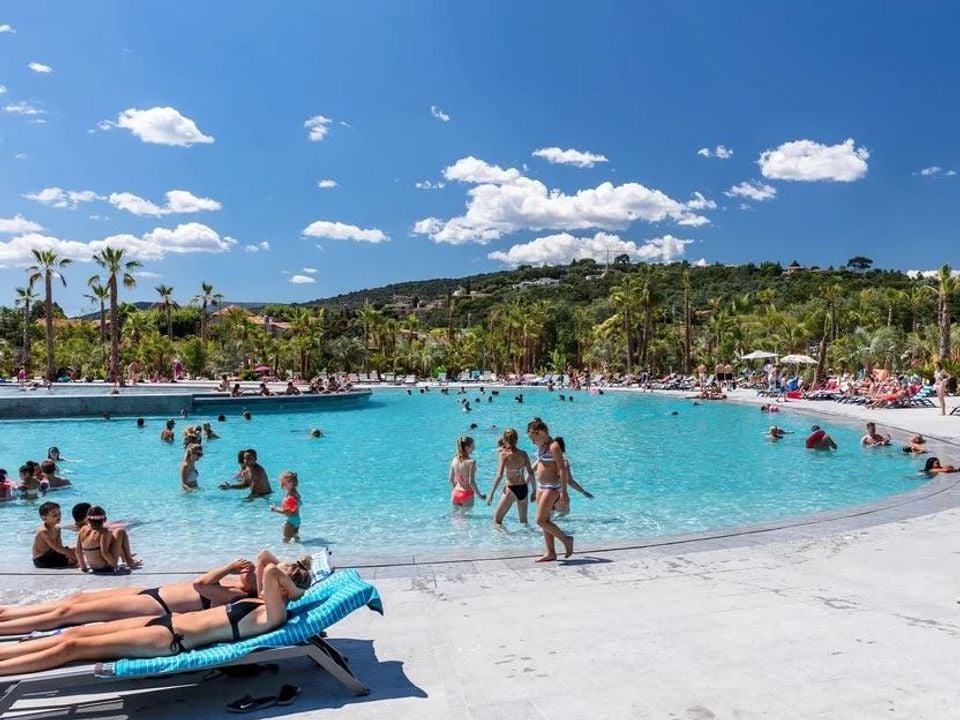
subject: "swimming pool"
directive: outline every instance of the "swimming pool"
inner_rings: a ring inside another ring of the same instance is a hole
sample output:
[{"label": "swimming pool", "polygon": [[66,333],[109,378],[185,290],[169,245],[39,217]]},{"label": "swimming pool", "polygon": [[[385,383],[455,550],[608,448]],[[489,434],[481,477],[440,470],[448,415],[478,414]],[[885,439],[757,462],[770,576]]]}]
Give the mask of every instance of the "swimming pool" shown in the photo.
[{"label": "swimming pool", "polygon": [[[590,501],[572,492],[572,514],[560,523],[584,547],[610,546],[643,537],[706,530],[854,505],[919,487],[921,459],[905,457],[895,448],[861,450],[858,428],[821,421],[841,445],[836,454],[805,451],[802,441],[811,419],[785,412],[771,417],[752,407],[718,402],[695,406],[679,398],[623,393],[575,394],[575,402],[559,401],[559,393],[526,389],[522,406],[513,400],[519,389],[502,389],[490,403],[491,390],[467,389],[473,412],[461,411],[454,387],[445,395],[431,391],[379,390],[363,407],[255,415],[250,422],[233,415],[220,424],[214,417],[194,416],[188,422],[211,421],[222,439],[205,442],[205,456],[199,462],[201,492],[187,496],[179,490],[178,465],[183,454],[179,434],[186,421],[178,421],[178,442],[172,446],[158,441],[164,418],[147,418],[147,428],[138,431],[132,419],[0,422],[0,464],[14,475],[24,459],[43,459],[49,445],[58,445],[66,460],[60,469],[76,486],[47,496],[61,504],[68,518],[70,506],[82,500],[105,506],[111,519],[136,520],[132,544],[151,569],[203,568],[264,547],[279,548],[281,517],[268,511],[266,501],[243,502],[241,491],[217,491],[216,485],[234,475],[237,449],[255,447],[272,481],[286,468],[299,473],[304,506],[301,535],[307,550],[326,545],[352,559],[384,555],[409,558],[419,552],[502,550],[534,553],[541,547],[538,530],[518,527],[515,512],[507,518],[508,533],[491,528],[492,509],[480,503],[465,517],[450,512],[448,467],[457,435],[470,434],[476,439],[479,487],[486,493],[496,469],[496,442],[502,429],[511,425],[520,431],[522,447],[529,449],[523,430],[531,417],[541,415],[567,441],[574,477],[597,497]],[[39,521],[36,502],[0,502],[7,569],[30,569],[30,540]],[[777,444],[763,438],[771,420],[796,433]],[[325,438],[308,438],[311,427],[323,428]],[[282,499],[278,487],[271,503]]]}]

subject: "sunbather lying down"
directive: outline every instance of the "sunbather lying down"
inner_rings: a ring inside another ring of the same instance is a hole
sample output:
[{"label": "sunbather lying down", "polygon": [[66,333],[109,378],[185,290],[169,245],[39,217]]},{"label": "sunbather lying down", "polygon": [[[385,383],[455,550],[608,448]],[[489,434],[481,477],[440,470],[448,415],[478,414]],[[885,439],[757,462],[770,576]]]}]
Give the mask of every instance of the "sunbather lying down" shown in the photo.
[{"label": "sunbather lying down", "polygon": [[[261,595],[263,573],[268,564],[274,564],[297,584],[301,575],[309,575],[309,557],[299,563],[283,562],[267,551],[261,551],[255,565],[244,559],[239,559],[192,579],[168,584],[153,588],[125,587],[75,594],[59,601],[23,606],[12,605],[0,606],[0,635],[16,635],[93,622],[101,622],[140,617],[156,617],[171,613],[184,613],[220,607],[245,598],[256,598]],[[306,562],[307,572],[302,568]]]},{"label": "sunbather lying down", "polygon": [[72,628],[56,635],[17,643],[8,643],[0,649],[0,676],[42,671],[79,661],[106,661],[124,658],[150,658],[170,656],[215,643],[242,640],[269,632],[286,623],[288,601],[299,598],[311,580],[308,558],[297,563],[299,571],[292,577],[273,563],[265,564],[262,577],[262,598],[241,599],[224,606],[189,612],[177,612],[151,617],[134,617]]}]

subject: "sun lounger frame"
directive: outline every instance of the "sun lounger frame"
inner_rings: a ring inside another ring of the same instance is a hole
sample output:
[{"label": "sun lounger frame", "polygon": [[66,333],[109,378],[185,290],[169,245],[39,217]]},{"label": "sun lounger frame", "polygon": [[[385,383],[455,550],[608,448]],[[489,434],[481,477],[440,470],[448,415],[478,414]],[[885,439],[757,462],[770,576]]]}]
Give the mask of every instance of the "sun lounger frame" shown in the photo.
[{"label": "sun lounger frame", "polygon": [[[27,696],[86,686],[97,686],[96,691],[111,690],[119,691],[143,689],[144,682],[159,682],[169,684],[170,679],[185,673],[164,673],[131,678],[120,678],[109,675],[109,662],[73,666],[35,673],[0,678],[0,719],[7,714],[18,700]],[[349,667],[348,660],[322,637],[315,635],[303,644],[261,649],[232,661],[196,670],[186,671],[191,673],[243,664],[270,662],[298,657],[307,657],[357,696],[366,696],[371,690],[362,684]],[[49,714],[54,708],[47,707],[34,710],[17,710],[17,718],[28,718]]]}]

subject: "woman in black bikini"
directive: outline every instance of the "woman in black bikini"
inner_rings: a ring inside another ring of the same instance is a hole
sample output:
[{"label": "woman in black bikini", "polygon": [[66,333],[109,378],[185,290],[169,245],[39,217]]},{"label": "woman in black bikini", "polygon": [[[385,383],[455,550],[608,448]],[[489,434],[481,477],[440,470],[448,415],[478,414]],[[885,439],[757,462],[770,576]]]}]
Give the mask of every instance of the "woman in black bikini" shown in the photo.
[{"label": "woman in black bikini", "polygon": [[23,606],[0,606],[0,635],[16,635],[79,624],[202,610],[225,605],[243,598],[257,597],[262,586],[264,568],[269,564],[275,564],[291,578],[300,573],[296,563],[282,562],[269,552],[263,551],[258,555],[256,566],[244,559],[239,559],[194,578],[153,588],[127,587],[75,594],[59,601]]},{"label": "woman in black bikini", "polygon": [[527,453],[517,448],[518,436],[517,431],[509,427],[503,433],[500,443],[501,447],[497,474],[487,500],[489,506],[492,502],[501,479],[506,475],[506,484],[494,517],[494,526],[501,529],[503,521],[513,503],[517,502],[520,524],[527,524],[528,497],[535,493],[534,472]]},{"label": "woman in black bikini", "polygon": [[310,557],[305,557],[295,563],[297,570],[292,576],[271,562],[263,570],[263,598],[238,600],[225,606],[183,613],[178,612],[151,618],[137,617],[74,628],[54,636],[17,643],[7,643],[13,647],[0,648],[0,676],[42,671],[78,661],[104,661],[122,658],[145,658],[164,657],[216,643],[241,640],[267,633],[281,626],[287,619],[286,602],[299,598],[310,583]]}]

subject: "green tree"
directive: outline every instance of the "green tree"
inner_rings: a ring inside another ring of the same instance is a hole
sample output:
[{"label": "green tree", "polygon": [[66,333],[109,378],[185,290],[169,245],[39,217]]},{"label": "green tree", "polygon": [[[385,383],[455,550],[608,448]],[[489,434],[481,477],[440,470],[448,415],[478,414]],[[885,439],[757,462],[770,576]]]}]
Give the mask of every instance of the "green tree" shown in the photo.
[{"label": "green tree", "polygon": [[209,315],[208,308],[212,305],[216,305],[221,303],[224,296],[221,293],[215,292],[212,284],[205,282],[201,282],[201,292],[194,297],[193,301],[197,303],[201,306],[201,340],[205,343],[208,338]]},{"label": "green tree", "polygon": [[173,321],[172,316],[173,304],[172,300],[173,292],[173,287],[162,284],[155,287],[155,290],[160,297],[165,316],[167,328],[167,336],[172,339],[173,335]]},{"label": "green tree", "polygon": [[107,247],[93,256],[93,260],[109,275],[106,285],[109,291],[110,307],[110,356],[108,373],[109,379],[114,380],[122,375],[119,356],[120,323],[118,313],[118,285],[121,281],[125,288],[135,287],[136,281],[131,271],[142,266],[140,262],[135,260],[125,261],[126,250]]},{"label": "green tree", "polygon": [[100,342],[106,345],[106,304],[109,300],[110,291],[108,287],[103,285],[99,276],[93,276],[88,281],[88,286],[91,291],[83,296],[99,306],[99,328]]},{"label": "green tree", "polygon": [[56,379],[56,369],[54,349],[53,304],[52,279],[57,276],[65,287],[66,280],[62,272],[64,268],[72,262],[69,258],[62,258],[52,250],[34,250],[32,252],[36,263],[28,268],[29,278],[28,282],[31,286],[37,281],[43,279],[45,291],[44,307],[45,311],[46,354],[47,378],[51,383]]},{"label": "green tree", "polygon": [[15,288],[16,298],[14,302],[15,307],[23,307],[23,327],[22,350],[22,360],[25,373],[29,378],[31,373],[30,330],[32,326],[31,317],[31,307],[35,304],[38,299],[38,295],[34,292],[33,283],[28,281],[26,288]]}]

